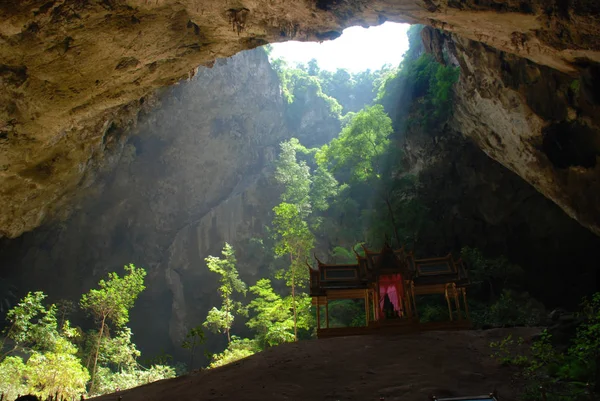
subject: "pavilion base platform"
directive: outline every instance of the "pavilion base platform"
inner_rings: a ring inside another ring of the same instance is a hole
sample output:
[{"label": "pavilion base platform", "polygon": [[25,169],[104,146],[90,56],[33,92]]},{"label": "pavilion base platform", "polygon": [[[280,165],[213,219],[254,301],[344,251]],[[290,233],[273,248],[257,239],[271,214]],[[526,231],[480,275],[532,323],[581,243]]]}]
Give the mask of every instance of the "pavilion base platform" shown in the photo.
[{"label": "pavilion base platform", "polygon": [[372,322],[366,327],[351,327],[323,328],[317,329],[317,338],[323,338],[338,337],[360,335],[391,335],[408,334],[427,331],[442,331],[465,330],[469,330],[473,328],[472,322],[468,320],[459,320],[439,322],[432,322],[418,323],[410,319],[395,321]]}]

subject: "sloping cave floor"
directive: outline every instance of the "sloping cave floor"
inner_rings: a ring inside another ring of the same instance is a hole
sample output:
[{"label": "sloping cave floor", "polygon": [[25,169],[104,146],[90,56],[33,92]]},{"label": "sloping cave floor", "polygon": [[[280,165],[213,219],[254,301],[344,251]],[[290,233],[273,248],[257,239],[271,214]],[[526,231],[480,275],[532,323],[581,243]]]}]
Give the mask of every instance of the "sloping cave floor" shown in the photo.
[{"label": "sloping cave floor", "polygon": [[520,384],[514,380],[512,371],[491,359],[490,342],[499,340],[512,333],[514,337],[522,337],[529,343],[541,330],[534,328],[501,329],[442,332],[427,332],[405,335],[339,337],[285,344],[223,367],[210,370],[197,371],[192,374],[147,385],[93,399],[99,401],[117,400],[121,395],[122,401],[213,400],[378,400],[382,397],[386,400],[425,401],[431,394],[441,397],[483,395],[496,390],[503,401],[517,400]]}]

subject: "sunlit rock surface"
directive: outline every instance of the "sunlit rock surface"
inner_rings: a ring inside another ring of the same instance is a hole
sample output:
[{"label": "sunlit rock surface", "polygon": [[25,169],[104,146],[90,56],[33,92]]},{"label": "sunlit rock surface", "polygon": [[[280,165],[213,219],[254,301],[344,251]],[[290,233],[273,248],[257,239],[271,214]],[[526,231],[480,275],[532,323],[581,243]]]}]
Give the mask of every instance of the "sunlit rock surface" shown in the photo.
[{"label": "sunlit rock surface", "polygon": [[[157,352],[166,345],[175,344],[176,349],[192,324],[200,323],[209,307],[217,302],[216,279],[206,268],[204,258],[210,254],[218,255],[225,240],[237,245],[261,234],[270,210],[277,200],[279,192],[266,179],[264,174],[276,154],[280,142],[289,136],[284,117],[284,106],[276,73],[271,68],[263,50],[241,53],[230,59],[218,61],[213,69],[202,68],[195,77],[158,95],[152,101],[155,110],[141,116],[139,124],[130,132],[115,134],[114,167],[98,178],[63,222],[44,226],[13,240],[6,239],[1,255],[4,277],[9,276],[19,289],[42,288],[54,297],[75,299],[106,274],[130,262],[148,270],[147,289],[138,303],[133,318],[134,332],[140,333],[142,348],[151,343],[157,348],[146,348]],[[249,255],[239,255],[246,278],[256,273],[243,263]]]},{"label": "sunlit rock surface", "polygon": [[582,75],[576,78],[525,59],[490,48],[484,44],[453,36],[450,45],[461,68],[461,77],[456,89],[455,111],[453,124],[460,133],[471,138],[488,155],[516,173],[540,192],[560,206],[567,214],[600,236],[600,67],[595,64],[582,64]]},{"label": "sunlit rock surface", "polygon": [[[140,102],[154,90],[188,77],[196,66],[269,42],[291,40],[325,40],[337,37],[345,26],[379,24],[386,20],[428,24],[575,76],[600,61],[599,5],[595,0],[550,3],[542,0],[518,1],[389,0],[367,1],[246,0],[230,2],[186,0],[69,1],[57,0],[8,0],[0,4],[0,199],[4,207],[0,218],[0,235],[14,237],[54,217],[68,206],[79,191],[93,181],[111,153],[107,151],[116,127],[134,125]],[[557,199],[565,180],[551,180],[547,186],[535,185],[547,195]],[[517,171],[529,181],[545,172],[526,174]]]},{"label": "sunlit rock surface", "polygon": [[[280,189],[270,177],[280,142],[292,136],[278,77],[261,48],[217,61],[212,69],[201,68],[194,78],[149,98],[144,104],[151,110],[141,113],[137,125],[127,130],[113,126],[110,130],[111,161],[96,178],[95,183],[82,190],[61,221],[47,224],[17,238],[0,240],[1,276],[15,285],[19,294],[32,289],[43,289],[55,300],[59,298],[76,299],[110,271],[119,270],[123,264],[131,262],[148,270],[147,287],[131,316],[137,342],[146,353],[155,354],[164,349],[177,353],[188,330],[203,321],[209,308],[218,303],[216,276],[207,270],[204,258],[209,255],[219,255],[226,240],[238,250],[239,269],[244,279],[253,282],[267,274],[259,271],[262,249],[252,246],[252,239],[269,236],[263,229],[271,222],[271,209],[279,201]],[[323,99],[308,94],[296,108],[299,131],[292,131],[302,142],[320,146],[339,132],[339,121],[328,113],[321,113]],[[211,341],[207,345],[212,349],[218,349]]]}]

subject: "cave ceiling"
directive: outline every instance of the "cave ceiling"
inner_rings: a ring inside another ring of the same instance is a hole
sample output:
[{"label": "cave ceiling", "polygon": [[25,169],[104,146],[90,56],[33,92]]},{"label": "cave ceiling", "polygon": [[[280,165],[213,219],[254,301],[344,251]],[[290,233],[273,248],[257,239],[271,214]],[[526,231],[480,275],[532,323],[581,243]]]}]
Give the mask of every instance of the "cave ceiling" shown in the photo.
[{"label": "cave ceiling", "polygon": [[111,144],[124,128],[135,123],[137,112],[151,92],[191,76],[198,65],[210,66],[214,60],[268,43],[291,40],[320,41],[337,38],[345,27],[356,25],[371,26],[388,21],[425,24],[576,77],[600,61],[600,5],[592,1],[432,0],[363,1],[359,0],[265,0],[261,1],[135,0],[4,0],[0,5],[0,199],[3,209],[0,219],[0,236],[14,237],[34,228],[66,208],[74,194],[90,184],[110,153]]}]

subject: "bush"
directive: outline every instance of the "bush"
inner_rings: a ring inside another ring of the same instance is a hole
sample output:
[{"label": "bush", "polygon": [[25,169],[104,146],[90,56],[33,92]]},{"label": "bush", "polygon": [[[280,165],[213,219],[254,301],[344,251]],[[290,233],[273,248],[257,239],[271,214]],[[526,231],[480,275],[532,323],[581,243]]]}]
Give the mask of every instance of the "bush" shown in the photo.
[{"label": "bush", "polygon": [[98,380],[96,390],[98,394],[104,394],[113,392],[119,390],[123,390],[165,379],[172,378],[176,376],[175,368],[164,365],[153,365],[148,369],[144,369],[139,367],[135,368],[130,368],[114,373],[109,369],[105,367],[99,367],[97,374]]},{"label": "bush", "polygon": [[487,320],[483,323],[496,327],[533,326],[537,326],[541,324],[545,318],[545,311],[543,305],[531,297],[526,293],[519,293],[509,290],[504,290],[502,294],[498,300],[490,306]]},{"label": "bush", "polygon": [[213,355],[212,361],[209,367],[214,368],[226,365],[237,361],[252,355],[255,353],[260,351],[260,348],[256,341],[247,338],[241,339],[232,335],[232,339],[227,348],[221,353]]},{"label": "bush", "polygon": [[8,356],[0,364],[0,394],[4,394],[4,397],[9,400],[16,399],[18,394],[23,394],[27,392],[27,388],[25,379],[25,365],[21,357],[13,356]]},{"label": "bush", "polygon": [[600,293],[596,293],[591,300],[584,300],[582,313],[585,317],[584,322],[577,328],[577,332],[571,346],[566,353],[559,352],[551,343],[552,338],[550,334],[544,331],[528,350],[524,349],[522,340],[514,341],[510,335],[502,341],[489,344],[493,350],[492,357],[498,360],[505,365],[513,365],[519,368],[517,375],[526,382],[522,397],[525,401],[543,399],[542,391],[546,393],[546,401],[586,401],[594,399],[599,395],[598,386],[600,347]]}]

